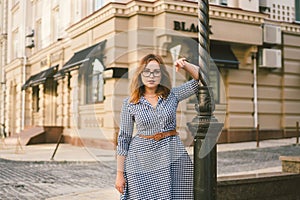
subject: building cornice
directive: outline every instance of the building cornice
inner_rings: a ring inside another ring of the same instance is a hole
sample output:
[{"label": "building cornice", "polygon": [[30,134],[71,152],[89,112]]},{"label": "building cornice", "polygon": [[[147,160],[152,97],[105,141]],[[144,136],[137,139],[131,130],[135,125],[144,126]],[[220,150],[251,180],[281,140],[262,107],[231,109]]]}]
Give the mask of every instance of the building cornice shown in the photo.
[{"label": "building cornice", "polygon": [[[52,44],[43,49],[42,49],[28,57],[28,63],[32,65],[32,64],[39,63],[37,62],[43,63],[48,59],[50,63],[54,63],[61,60],[63,56],[63,52],[64,46],[62,41],[60,41]],[[41,66],[42,67],[43,67],[42,63]]]},{"label": "building cornice", "polygon": [[253,24],[259,24],[257,25],[264,23],[264,21],[267,17],[268,15],[262,13],[247,11],[239,9],[220,6],[211,5],[210,8],[209,14],[211,19],[219,19],[227,21],[234,21],[242,23]]},{"label": "building cornice", "polygon": [[[147,1],[137,0],[133,0],[126,3],[111,2],[106,5],[96,12],[88,16],[79,22],[70,26],[67,31],[71,39],[112,18],[117,17],[130,17],[136,15],[157,15],[163,13],[175,13],[181,15],[198,17],[198,6],[197,2],[183,1],[163,0],[151,2]],[[242,10],[240,9],[214,5],[210,5],[209,15],[210,19],[215,19],[227,21],[232,21],[245,24],[253,24],[258,25],[263,24],[268,17],[268,15],[266,14],[255,12]],[[296,25],[288,24],[284,24],[284,29],[293,32],[298,32],[300,27]]]},{"label": "building cornice", "polygon": [[300,35],[300,25],[291,23],[283,23],[282,21],[281,25],[281,29],[283,32],[287,32],[288,33]]},{"label": "building cornice", "polygon": [[265,19],[265,23],[267,24],[276,25],[274,26],[279,26],[281,27],[281,31],[285,33],[300,35],[300,24],[287,22],[276,21],[267,19],[266,21]]},{"label": "building cornice", "polygon": [[8,73],[15,70],[16,69],[21,67],[19,66],[22,66],[24,62],[24,58],[21,57],[19,58],[14,59],[14,60],[6,65],[5,66],[5,72]]},{"label": "building cornice", "polygon": [[102,23],[106,21],[115,16],[123,17],[127,17],[126,10],[126,5],[121,3],[118,3],[112,2],[108,4],[107,4],[99,10],[83,19],[79,22],[72,25],[66,30],[71,39],[72,38],[73,38]]}]

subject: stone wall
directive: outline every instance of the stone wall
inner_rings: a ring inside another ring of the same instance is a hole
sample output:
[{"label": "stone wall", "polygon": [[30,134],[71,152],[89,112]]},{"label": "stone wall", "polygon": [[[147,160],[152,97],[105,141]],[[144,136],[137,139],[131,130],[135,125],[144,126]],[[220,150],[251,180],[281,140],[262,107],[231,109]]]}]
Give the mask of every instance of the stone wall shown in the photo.
[{"label": "stone wall", "polygon": [[266,174],[259,174],[239,176],[223,177],[218,178],[217,199],[220,200],[282,200],[300,200],[300,192],[299,188],[300,182],[300,174],[282,173],[268,173]]},{"label": "stone wall", "polygon": [[283,172],[292,173],[296,173],[300,174],[300,157],[298,156],[280,156],[280,159],[282,163],[282,170]]}]

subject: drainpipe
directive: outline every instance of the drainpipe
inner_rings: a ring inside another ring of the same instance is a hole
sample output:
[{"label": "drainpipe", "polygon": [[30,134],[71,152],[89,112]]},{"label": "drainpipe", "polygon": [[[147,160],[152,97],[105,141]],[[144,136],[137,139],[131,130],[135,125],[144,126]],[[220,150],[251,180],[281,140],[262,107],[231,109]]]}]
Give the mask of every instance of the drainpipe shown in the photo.
[{"label": "drainpipe", "polygon": [[3,70],[2,73],[3,71],[2,78],[3,78],[1,83],[2,97],[2,105],[1,103],[2,111],[1,109],[2,121],[1,120],[0,124],[1,122],[2,130],[5,138],[7,136],[6,131],[6,127],[5,122],[6,124],[5,113],[6,115],[5,110],[5,105],[6,89],[6,82],[4,70],[2,69]]},{"label": "drainpipe", "polygon": [[[26,78],[26,67],[27,63],[26,50],[26,46],[25,48],[26,42],[26,37],[23,41],[23,55],[22,78],[22,85],[25,84]],[[21,129],[20,131],[24,130],[25,124],[25,90],[22,90],[22,106],[21,123]],[[23,36],[25,37],[26,34],[26,25],[27,25],[26,21],[26,17],[24,17],[23,22]],[[24,16],[27,16],[27,5],[25,0],[23,3],[23,10]]]},{"label": "drainpipe", "polygon": [[257,94],[257,69],[256,58],[256,54],[253,53],[252,55],[253,71],[253,86],[254,98],[253,103],[254,101],[254,130],[257,127],[258,123],[258,107],[257,103],[258,105]]},{"label": "drainpipe", "polygon": [[[22,90],[22,109],[21,124],[21,131],[24,130],[25,124],[25,90]],[[22,73],[23,71],[22,76],[22,85],[25,84],[26,78],[26,71],[27,57],[25,56],[23,56],[23,66]]]},{"label": "drainpipe", "polygon": [[1,115],[2,113],[2,125],[4,136],[8,136],[8,134],[6,132],[6,124],[5,126],[6,120],[6,86],[7,88],[6,81],[6,73],[4,67],[5,66],[7,65],[7,52],[8,48],[7,33],[8,16],[7,11],[8,13],[8,1],[5,1],[4,0],[2,10],[3,8],[3,17],[2,21],[3,25],[2,28],[2,33],[5,38],[3,44],[1,51],[3,51],[2,58],[2,69],[1,80],[2,78],[1,86],[3,98],[2,101],[2,110],[3,108]]}]

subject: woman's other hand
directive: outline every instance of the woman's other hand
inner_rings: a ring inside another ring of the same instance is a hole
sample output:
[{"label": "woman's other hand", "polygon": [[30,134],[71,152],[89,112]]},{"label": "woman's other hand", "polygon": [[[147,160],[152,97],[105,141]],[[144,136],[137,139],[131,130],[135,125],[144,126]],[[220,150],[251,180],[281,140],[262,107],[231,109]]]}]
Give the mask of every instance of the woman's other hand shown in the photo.
[{"label": "woman's other hand", "polygon": [[118,171],[117,174],[115,184],[115,188],[122,194],[124,191],[126,180],[125,182],[124,173],[122,171]]}]

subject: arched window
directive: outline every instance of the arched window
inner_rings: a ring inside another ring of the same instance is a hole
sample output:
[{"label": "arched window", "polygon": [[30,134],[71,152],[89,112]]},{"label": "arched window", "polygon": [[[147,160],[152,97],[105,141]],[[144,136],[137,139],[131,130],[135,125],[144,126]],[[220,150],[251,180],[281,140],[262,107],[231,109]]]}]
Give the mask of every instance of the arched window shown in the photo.
[{"label": "arched window", "polygon": [[103,75],[104,67],[102,63],[98,58],[93,58],[95,59],[90,59],[92,60],[90,65],[86,71],[85,81],[86,87],[86,102],[87,104],[101,102],[104,100],[104,93],[103,95],[104,84]]}]

